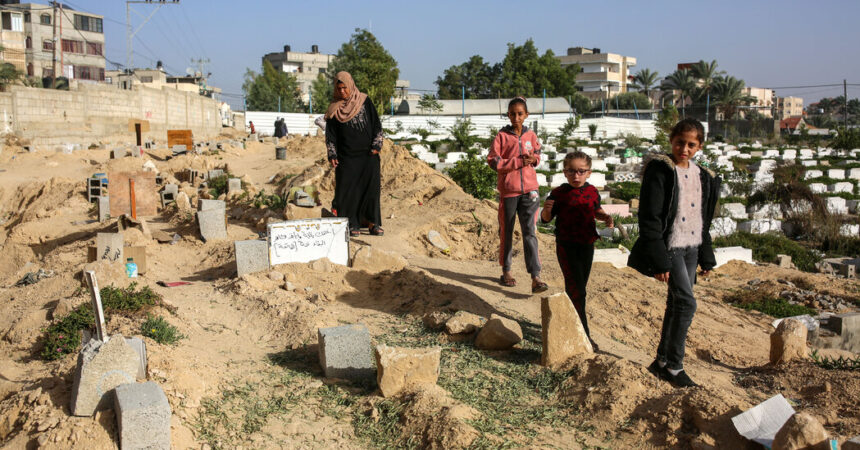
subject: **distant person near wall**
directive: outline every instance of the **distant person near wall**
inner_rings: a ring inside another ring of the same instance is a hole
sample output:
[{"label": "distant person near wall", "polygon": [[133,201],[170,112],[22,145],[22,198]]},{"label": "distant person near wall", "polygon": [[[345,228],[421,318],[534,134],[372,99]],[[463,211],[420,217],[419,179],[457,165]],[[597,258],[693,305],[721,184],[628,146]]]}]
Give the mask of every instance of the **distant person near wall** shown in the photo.
[{"label": "distant person near wall", "polygon": [[249,121],[250,133],[251,134],[255,134],[256,132],[255,127],[253,121]]}]

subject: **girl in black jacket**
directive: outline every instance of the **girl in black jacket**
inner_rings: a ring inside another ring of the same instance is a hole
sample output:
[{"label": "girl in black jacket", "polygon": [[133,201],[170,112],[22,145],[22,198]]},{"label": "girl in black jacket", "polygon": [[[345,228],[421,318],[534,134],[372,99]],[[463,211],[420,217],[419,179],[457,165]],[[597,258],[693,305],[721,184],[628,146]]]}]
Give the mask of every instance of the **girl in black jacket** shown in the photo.
[{"label": "girl in black jacket", "polygon": [[657,154],[644,163],[638,215],[640,234],[628,260],[629,266],[646,275],[668,284],[667,304],[656,359],[648,368],[655,375],[678,386],[685,387],[698,385],[684,372],[683,363],[687,332],[696,309],[696,301],[693,294],[697,266],[701,265],[704,276],[716,265],[709,231],[719,194],[720,179],[708,168],[699,166],[692,161],[693,156],[701,149],[704,138],[704,127],[695,119],[684,119],[675,126],[670,135],[672,155]]}]

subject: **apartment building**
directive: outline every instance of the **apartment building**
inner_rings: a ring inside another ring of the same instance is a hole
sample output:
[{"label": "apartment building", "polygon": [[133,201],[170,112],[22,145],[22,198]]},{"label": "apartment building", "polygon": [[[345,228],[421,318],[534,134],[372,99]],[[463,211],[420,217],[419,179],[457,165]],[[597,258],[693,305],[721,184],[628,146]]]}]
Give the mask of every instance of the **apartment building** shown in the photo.
[{"label": "apartment building", "polygon": [[[103,81],[105,68],[104,47],[103,16],[76,11],[65,5],[58,4],[56,10],[50,4],[20,3],[6,0],[2,6],[3,31],[21,32],[23,36],[24,64],[21,69],[27,76],[39,78],[52,76],[54,72],[54,46],[57,42],[56,57],[57,76],[64,76],[71,79],[95,82]],[[8,46],[7,41],[3,38],[3,45]]]},{"label": "apartment building", "polygon": [[290,73],[296,77],[302,94],[302,100],[306,103],[309,99],[310,88],[313,82],[321,74],[325,74],[329,65],[335,56],[331,54],[321,54],[317,45],[311,45],[311,52],[298,52],[292,51],[290,45],[285,45],[282,52],[270,53],[263,56],[262,61],[268,61],[274,68],[285,72]]},{"label": "apartment building", "polygon": [[754,102],[749,105],[749,110],[755,111],[765,117],[771,118],[773,117],[774,95],[774,90],[765,88],[745,87],[742,93],[755,99]]},{"label": "apartment building", "polygon": [[803,115],[803,99],[798,97],[777,97],[777,118],[781,120],[791,117],[798,117]]},{"label": "apartment building", "polygon": [[12,64],[18,71],[25,72],[27,67],[26,54],[26,42],[23,23],[23,12],[11,11],[4,7],[0,13],[2,20],[0,28],[0,44],[4,48],[0,55],[3,62]]},{"label": "apartment building", "polygon": [[630,67],[636,66],[636,58],[610,53],[601,53],[601,49],[595,48],[573,47],[567,49],[567,55],[558,56],[562,66],[567,66],[575,64],[579,64],[581,71],[575,80],[585,96],[592,100],[607,99],[620,93],[627,92],[628,80],[630,73]]},{"label": "apartment building", "polygon": [[221,92],[220,88],[209,86],[206,78],[199,74],[180,76],[167,75],[160,61],[155,69],[136,69],[130,72],[126,71],[106,71],[105,82],[116,86],[120,89],[127,89],[137,86],[141,86],[153,89],[168,89],[193,93],[212,98],[216,98]]}]

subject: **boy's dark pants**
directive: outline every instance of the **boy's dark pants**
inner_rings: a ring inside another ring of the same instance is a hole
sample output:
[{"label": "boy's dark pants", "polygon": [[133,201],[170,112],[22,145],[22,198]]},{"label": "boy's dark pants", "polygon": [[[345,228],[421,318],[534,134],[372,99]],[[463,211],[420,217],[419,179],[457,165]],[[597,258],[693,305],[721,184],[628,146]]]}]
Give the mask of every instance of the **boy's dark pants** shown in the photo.
[{"label": "boy's dark pants", "polygon": [[564,277],[565,289],[579,316],[586,333],[590,338],[590,333],[585,309],[586,305],[586,287],[590,273],[594,254],[594,244],[563,243],[557,241],[556,246],[557,257]]},{"label": "boy's dark pants", "polygon": [[698,263],[698,246],[689,248],[673,249],[669,251],[671,262],[670,275],[668,285],[667,305],[662,326],[661,337],[657,352],[657,361],[666,362],[667,369],[679,370],[683,369],[683,363],[687,333],[692,321],[697,306],[693,293],[693,288],[696,278],[696,271]]}]

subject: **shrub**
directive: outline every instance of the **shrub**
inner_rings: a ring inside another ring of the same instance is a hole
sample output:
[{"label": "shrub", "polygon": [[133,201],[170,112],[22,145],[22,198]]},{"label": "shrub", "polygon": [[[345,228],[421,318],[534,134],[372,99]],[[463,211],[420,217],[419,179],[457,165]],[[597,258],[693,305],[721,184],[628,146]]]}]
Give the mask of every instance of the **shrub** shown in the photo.
[{"label": "shrub", "polygon": [[607,186],[613,198],[616,198],[621,200],[628,201],[639,197],[641,187],[641,183],[632,181],[625,181],[623,182],[611,183]]},{"label": "shrub", "polygon": [[137,286],[137,282],[132,282],[127,288],[118,288],[111,286],[103,287],[100,292],[103,307],[106,314],[110,313],[114,313],[126,314],[139,311],[148,306],[153,306],[161,304],[162,297],[150,289],[149,286],[144,286],[138,291],[134,290]]},{"label": "shrub", "polygon": [[276,194],[267,194],[261,191],[256,194],[251,201],[254,207],[259,209],[265,207],[269,209],[283,210],[286,206],[286,198],[282,198]]},{"label": "shrub", "polygon": [[141,326],[141,332],[144,336],[152,339],[161,344],[173,345],[181,339],[186,337],[180,333],[177,328],[169,323],[161,316],[156,317],[148,314],[147,318]]},{"label": "shrub", "polygon": [[588,127],[590,139],[593,141],[597,132],[598,126],[597,124],[589,124]]},{"label": "shrub", "polygon": [[225,174],[212,178],[208,181],[207,186],[208,186],[210,195],[214,198],[218,198],[221,194],[226,194],[228,189],[228,180],[233,176],[226,172]]},{"label": "shrub", "polygon": [[448,129],[451,134],[454,146],[458,149],[465,151],[470,150],[473,145],[478,142],[480,138],[471,134],[475,129],[469,117],[464,119],[458,119],[453,126]]},{"label": "shrub", "polygon": [[756,310],[773,317],[778,318],[790,317],[807,314],[814,315],[816,311],[808,307],[791,303],[781,298],[767,297],[763,297],[756,301],[734,304],[739,308],[747,310]]},{"label": "shrub", "polygon": [[810,272],[815,271],[815,264],[821,260],[817,253],[784,236],[776,234],[755,234],[740,232],[714,239],[713,243],[715,247],[740,246],[752,249],[754,260],[768,262],[775,262],[777,254],[783,254],[790,255],[794,264],[801,270]]},{"label": "shrub", "polygon": [[77,308],[57,322],[45,329],[44,346],[41,352],[41,357],[46,360],[55,360],[60,358],[77,350],[81,343],[81,330],[89,329],[95,322],[94,316],[91,308],[88,303]]},{"label": "shrub", "polygon": [[487,199],[493,197],[497,179],[495,171],[487,165],[485,161],[470,154],[465,158],[460,160],[448,171],[448,175],[467,193],[478,199]]}]

